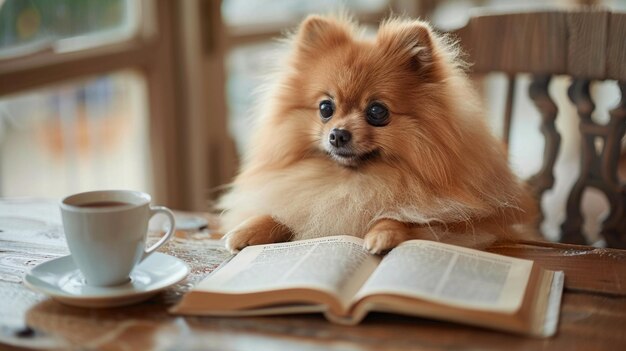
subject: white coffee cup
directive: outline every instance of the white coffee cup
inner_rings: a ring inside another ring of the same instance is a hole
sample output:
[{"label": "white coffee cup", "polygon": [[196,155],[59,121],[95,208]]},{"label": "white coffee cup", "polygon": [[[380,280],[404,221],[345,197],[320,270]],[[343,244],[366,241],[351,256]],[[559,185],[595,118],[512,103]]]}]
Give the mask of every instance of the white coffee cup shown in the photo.
[{"label": "white coffee cup", "polygon": [[[60,203],[63,224],[67,242],[74,262],[82,273],[88,285],[99,286],[111,286],[127,282],[134,267],[170,239],[175,229],[175,219],[173,213],[164,206],[150,206],[151,196],[143,192],[124,190],[105,190],[81,193],[65,197]],[[157,242],[145,250],[149,218],[158,213],[162,213],[169,217],[170,227],[166,234]]]}]

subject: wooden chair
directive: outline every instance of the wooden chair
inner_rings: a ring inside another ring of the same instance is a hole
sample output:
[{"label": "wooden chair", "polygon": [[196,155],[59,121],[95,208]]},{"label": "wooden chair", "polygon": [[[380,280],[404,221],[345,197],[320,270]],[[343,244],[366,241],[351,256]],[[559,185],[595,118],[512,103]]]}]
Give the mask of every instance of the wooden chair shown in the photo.
[{"label": "wooden chair", "polygon": [[[576,108],[580,120],[579,129],[582,137],[581,172],[569,195],[566,206],[566,220],[562,223],[560,242],[588,244],[582,229],[583,219],[581,208],[583,192],[589,188],[595,188],[605,195],[610,206],[610,213],[602,223],[601,234],[609,247],[626,248],[626,186],[620,183],[617,166],[622,146],[621,142],[626,129],[626,13],[613,13],[604,9],[578,8],[574,10],[554,10],[508,14],[482,14],[472,17],[466,26],[454,32],[473,64],[472,73],[504,72],[509,80],[504,123],[504,139],[508,144],[516,75],[526,73],[533,75],[528,94],[542,116],[541,132],[546,139],[542,169],[529,180],[539,200],[554,185],[555,179],[553,170],[562,138],[555,127],[558,107],[547,91],[552,78],[558,75],[566,75],[572,77],[568,92],[569,98]],[[593,81],[616,80],[621,94],[621,102],[609,112],[611,120],[605,125],[594,122],[591,117],[595,107],[589,90]]]}]

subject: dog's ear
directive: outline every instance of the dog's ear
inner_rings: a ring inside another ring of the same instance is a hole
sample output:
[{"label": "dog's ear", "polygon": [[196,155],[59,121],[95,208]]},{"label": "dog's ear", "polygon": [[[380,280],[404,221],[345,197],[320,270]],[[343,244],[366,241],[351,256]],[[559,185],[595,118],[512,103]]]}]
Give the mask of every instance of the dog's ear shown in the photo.
[{"label": "dog's ear", "polygon": [[341,45],[349,41],[351,37],[351,31],[350,24],[346,21],[329,17],[325,17],[316,15],[310,15],[302,22],[297,32],[296,39],[298,48],[303,52],[308,53],[324,52],[323,50],[331,49]]},{"label": "dog's ear", "polygon": [[433,35],[430,28],[426,23],[419,21],[412,21],[390,20],[382,24],[377,37],[377,41],[381,48],[386,51],[388,55],[401,58],[408,58],[410,63],[418,69],[428,68],[433,63],[434,59]]}]

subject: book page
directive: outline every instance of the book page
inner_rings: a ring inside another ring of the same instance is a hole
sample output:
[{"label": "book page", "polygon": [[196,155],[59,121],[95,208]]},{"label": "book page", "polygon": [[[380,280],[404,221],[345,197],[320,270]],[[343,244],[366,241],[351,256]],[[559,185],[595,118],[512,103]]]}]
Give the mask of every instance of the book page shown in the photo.
[{"label": "book page", "polygon": [[292,242],[247,247],[243,250],[221,269],[200,283],[194,290],[215,291],[230,293],[242,293],[300,287],[324,290],[337,295],[344,302],[349,300],[364,283],[380,261],[379,257],[369,254],[363,247],[363,240],[349,236],[330,237]]},{"label": "book page", "polygon": [[409,296],[462,307],[513,313],[518,310],[521,305],[532,267],[533,262],[429,241],[414,240],[403,243],[389,253],[382,261],[377,269],[357,294],[356,299],[373,294],[389,294]]}]

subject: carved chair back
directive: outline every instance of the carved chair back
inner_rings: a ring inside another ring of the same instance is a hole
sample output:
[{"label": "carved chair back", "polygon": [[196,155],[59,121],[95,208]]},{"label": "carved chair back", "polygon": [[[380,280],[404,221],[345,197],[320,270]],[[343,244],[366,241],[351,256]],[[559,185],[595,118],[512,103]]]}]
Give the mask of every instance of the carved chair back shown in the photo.
[{"label": "carved chair back", "polygon": [[[496,72],[504,72],[510,81],[506,99],[503,136],[506,144],[509,140],[515,81],[520,73],[530,74],[532,78],[528,94],[542,117],[541,131],[545,138],[544,156],[541,170],[528,180],[539,200],[555,184],[554,168],[562,137],[555,127],[558,107],[547,91],[553,77],[564,75],[571,77],[568,96],[577,111],[581,136],[580,173],[568,196],[566,207],[566,218],[562,224],[560,241],[570,243],[589,244],[583,232],[583,216],[580,206],[585,189],[595,188],[605,195],[610,207],[610,212],[603,222],[600,233],[609,247],[626,248],[626,188],[619,180],[618,167],[626,125],[626,14],[600,9],[579,8],[574,10],[557,10],[504,14],[483,14],[472,17],[466,26],[454,32],[472,63],[472,73],[481,74]],[[590,92],[590,86],[594,81],[616,80],[622,99],[609,113],[610,119],[607,124],[599,124],[591,118],[595,105]]]}]

